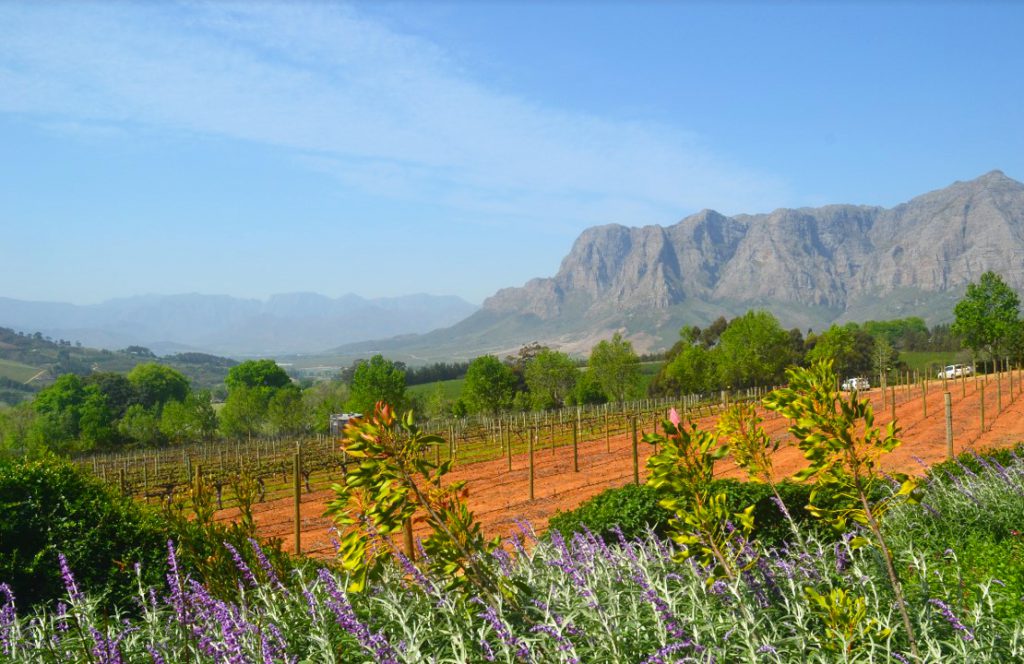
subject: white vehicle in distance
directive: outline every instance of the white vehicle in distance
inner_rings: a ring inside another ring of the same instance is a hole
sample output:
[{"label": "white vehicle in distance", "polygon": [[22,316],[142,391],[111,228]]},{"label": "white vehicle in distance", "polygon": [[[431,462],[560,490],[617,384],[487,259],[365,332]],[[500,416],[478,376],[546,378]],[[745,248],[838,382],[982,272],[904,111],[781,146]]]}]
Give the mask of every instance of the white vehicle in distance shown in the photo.
[{"label": "white vehicle in distance", "polygon": [[870,389],[870,383],[866,378],[860,377],[847,378],[841,385],[840,388],[843,391],[862,391]]},{"label": "white vehicle in distance", "polygon": [[938,378],[940,379],[944,378],[951,379],[969,376],[973,374],[972,366],[960,364],[956,364],[954,365],[948,365],[943,369],[938,372]]}]

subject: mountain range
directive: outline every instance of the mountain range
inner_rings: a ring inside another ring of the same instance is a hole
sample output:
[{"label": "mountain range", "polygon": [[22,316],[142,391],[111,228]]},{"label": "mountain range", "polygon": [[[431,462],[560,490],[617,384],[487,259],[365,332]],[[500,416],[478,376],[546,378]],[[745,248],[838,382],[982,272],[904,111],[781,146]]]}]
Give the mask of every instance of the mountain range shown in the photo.
[{"label": "mountain range", "polygon": [[115,299],[92,305],[23,301],[0,297],[0,325],[102,348],[116,349],[134,345],[145,346],[160,355],[185,351],[198,351],[235,356],[264,356],[314,352],[343,343],[413,333],[421,333],[454,324],[474,312],[477,307],[457,297],[420,294],[390,298],[367,299],[351,294],[336,298],[310,293],[277,294],[264,301],[219,295],[186,294],[172,295],[149,295]]},{"label": "mountain range", "polygon": [[753,307],[772,311],[784,326],[820,329],[834,322],[921,316],[931,323],[952,320],[952,306],[985,270],[995,270],[1016,290],[1024,289],[1024,185],[996,171],[931,192],[891,208],[844,204],[728,216],[706,209],[669,226],[631,227],[615,224],[587,228],[577,239],[554,277],[532,279],[522,287],[501,289],[478,308],[458,298],[423,295],[368,300],[352,294],[334,299],[311,293],[278,294],[265,301],[210,295],[138,296],[85,306],[0,299],[0,325],[106,348],[144,345],[159,353],[193,350],[236,356],[322,352],[342,361],[378,352],[412,362],[471,358],[484,353],[506,354],[533,340],[576,354],[586,354],[596,342],[621,331],[641,353],[670,347],[683,324],[704,325],[720,316],[736,316]]},{"label": "mountain range", "polygon": [[920,316],[932,323],[952,320],[952,308],[970,282],[992,269],[1018,291],[1024,287],[1024,185],[995,170],[978,178],[927,193],[892,208],[858,205],[833,205],[729,216],[707,209],[667,226],[630,227],[614,224],[589,228],[579,236],[554,277],[533,279],[520,288],[505,288],[486,300],[480,310],[450,328],[419,336],[343,346],[338,353],[356,356],[372,351],[416,357],[471,357],[486,352],[505,354],[532,340],[584,355],[593,344],[619,330],[642,352],[671,346],[683,324],[705,324],[721,315],[734,316],[756,307],[771,310],[785,327],[821,328],[835,322]]}]

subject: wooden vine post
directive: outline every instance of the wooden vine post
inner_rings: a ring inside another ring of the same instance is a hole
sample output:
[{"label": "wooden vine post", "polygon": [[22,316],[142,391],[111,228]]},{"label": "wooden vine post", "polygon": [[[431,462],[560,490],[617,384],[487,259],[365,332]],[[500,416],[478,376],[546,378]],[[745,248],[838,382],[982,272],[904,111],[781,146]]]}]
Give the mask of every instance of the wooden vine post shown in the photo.
[{"label": "wooden vine post", "polygon": [[293,470],[294,516],[294,549],[296,555],[301,555],[301,456],[300,449],[297,445],[294,455]]},{"label": "wooden vine post", "polygon": [[997,370],[996,374],[997,380],[997,414],[1001,414],[1002,410],[1002,388],[1001,373],[998,369],[1000,368],[997,363]]},{"label": "wooden vine post", "polygon": [[952,414],[951,393],[947,391],[944,394],[946,436],[947,458],[951,460],[953,459],[953,437]]},{"label": "wooden vine post", "polygon": [[896,389],[895,385],[890,388],[891,390],[890,396],[891,418],[891,422],[896,422]]},{"label": "wooden vine post", "polygon": [[985,382],[979,383],[980,403],[980,423],[981,433],[985,433]]},{"label": "wooden vine post", "polygon": [[535,473],[534,450],[534,437],[537,433],[535,428],[529,431],[528,444],[529,468],[529,500],[534,500],[535,494]]},{"label": "wooden vine post", "polygon": [[633,479],[635,485],[639,485],[639,471],[638,448],[637,419],[635,416],[631,418],[632,440]]},{"label": "wooden vine post", "polygon": [[578,420],[572,424],[572,436],[573,458],[573,472],[579,472],[578,459]]}]

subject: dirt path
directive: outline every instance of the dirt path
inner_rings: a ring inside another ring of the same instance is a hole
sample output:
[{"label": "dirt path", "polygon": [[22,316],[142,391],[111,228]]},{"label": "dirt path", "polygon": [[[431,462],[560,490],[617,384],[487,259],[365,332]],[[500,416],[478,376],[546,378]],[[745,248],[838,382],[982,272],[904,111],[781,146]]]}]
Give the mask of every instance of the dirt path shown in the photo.
[{"label": "dirt path", "polygon": [[[528,500],[528,457],[524,454],[514,456],[511,472],[505,458],[456,467],[448,477],[467,482],[470,504],[487,535],[509,535],[517,530],[517,521],[526,520],[540,531],[556,511],[570,509],[606,489],[632,483],[633,471],[630,436],[619,434],[606,443],[603,438],[579,444],[579,472],[572,472],[572,447],[542,448],[535,451],[535,500]],[[1024,397],[1020,397],[1020,380],[1014,376],[1015,397],[1012,403],[1006,374],[1001,377],[1003,411],[998,413],[996,377],[990,376],[985,387],[986,432],[980,432],[981,380],[968,379],[965,384],[950,382],[955,452],[1009,446],[1024,439]],[[931,381],[928,385],[926,418],[920,387],[898,388],[896,415],[904,444],[883,459],[882,468],[891,472],[921,473],[925,465],[943,460],[946,455],[943,381]],[[321,516],[333,492],[325,490],[302,494],[302,552],[312,556],[332,556],[331,521]],[[253,506],[260,536],[283,538],[289,549],[293,535],[293,498],[286,498]],[[769,433],[784,442],[773,460],[778,476],[790,476],[804,466],[803,456],[786,431],[786,421],[768,414],[764,426]],[[887,424],[891,419],[891,406],[882,407],[881,390],[875,389],[867,393],[875,408],[876,424]],[[649,445],[640,442],[639,481],[645,481],[645,460],[653,451]],[[720,464],[719,476],[743,476],[742,472],[726,460]],[[235,518],[238,510],[230,509],[217,514],[223,520]],[[713,417],[699,420],[701,427],[714,426]]]}]

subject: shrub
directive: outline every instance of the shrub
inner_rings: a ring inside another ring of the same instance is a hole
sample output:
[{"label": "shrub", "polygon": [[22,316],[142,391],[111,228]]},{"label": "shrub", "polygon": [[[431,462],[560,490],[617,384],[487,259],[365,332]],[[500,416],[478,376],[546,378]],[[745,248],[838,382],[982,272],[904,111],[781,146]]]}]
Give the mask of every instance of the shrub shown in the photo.
[{"label": "shrub", "polygon": [[124,599],[132,595],[136,582],[132,563],[141,562],[149,583],[159,581],[168,535],[159,517],[144,511],[130,499],[116,495],[98,480],[85,474],[64,461],[46,459],[37,461],[0,460],[0,580],[10,584],[22,605],[34,605],[55,599],[64,593],[57,556],[62,552],[72,567],[77,570],[81,586],[93,592],[109,593],[113,599]]},{"label": "shrub", "polygon": [[616,526],[630,539],[641,537],[650,528],[660,536],[664,535],[671,512],[659,505],[656,490],[646,485],[628,485],[620,488],[609,489],[586,501],[576,508],[565,512],[559,511],[548,522],[549,529],[559,531],[565,538],[587,529],[608,542],[616,541],[617,537],[613,530]]},{"label": "shrub", "polygon": [[[240,574],[232,553],[223,544],[230,544],[254,571],[263,568],[248,538],[253,534],[237,524],[225,525],[158,512],[114,492],[108,485],[66,461],[53,458],[38,460],[0,460],[0,583],[9,583],[21,607],[31,607],[51,602],[65,593],[57,555],[64,554],[82,590],[103,598],[104,606],[134,610],[128,600],[137,595],[136,563],[141,564],[142,582],[159,586],[167,570],[168,540],[175,541],[181,571],[201,581],[218,596],[229,597],[237,593]],[[291,566],[291,558],[280,550],[279,541],[272,541],[262,550],[278,575]]]},{"label": "shrub", "polygon": [[[549,529],[558,530],[565,538],[587,529],[609,543],[619,540],[613,529],[617,525],[627,538],[641,537],[650,527],[658,536],[664,536],[671,513],[659,505],[656,491],[646,485],[629,485],[606,490],[572,510],[556,513],[549,521]],[[781,545],[791,537],[791,531],[784,515],[774,500],[769,487],[765,484],[728,479],[712,481],[711,490],[716,493],[720,491],[726,493],[726,505],[731,512],[738,512],[753,504],[754,526],[752,537],[766,547]],[[806,509],[810,497],[811,485],[784,481],[776,485],[787,508],[801,529],[812,529],[819,538],[830,539],[838,538],[838,533],[814,520]]]}]

